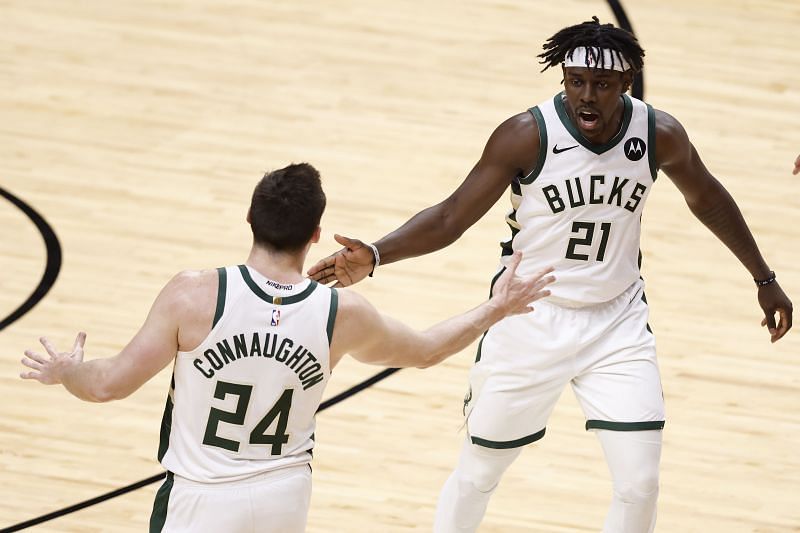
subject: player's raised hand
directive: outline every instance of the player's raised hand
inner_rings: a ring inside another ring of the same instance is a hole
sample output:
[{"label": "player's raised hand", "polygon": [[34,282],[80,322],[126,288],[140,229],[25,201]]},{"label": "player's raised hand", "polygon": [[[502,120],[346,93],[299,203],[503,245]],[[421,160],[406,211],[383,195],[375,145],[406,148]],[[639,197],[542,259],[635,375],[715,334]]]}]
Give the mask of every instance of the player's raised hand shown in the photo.
[{"label": "player's raised hand", "polygon": [[49,358],[31,350],[26,350],[20,363],[34,370],[20,373],[20,377],[24,379],[33,379],[47,385],[60,384],[63,372],[70,367],[83,361],[84,353],[84,345],[87,333],[79,332],[76,338],[71,352],[59,352],[45,336],[39,339],[48,354]]},{"label": "player's raised hand", "polygon": [[793,174],[796,175],[799,173],[800,173],[800,156],[799,154],[796,160],[795,159],[794,165]]},{"label": "player's raised hand", "polygon": [[350,238],[335,234],[333,238],[345,248],[321,260],[311,267],[307,273],[310,278],[318,282],[325,284],[336,282],[333,286],[337,287],[353,285],[366,277],[372,272],[375,259],[371,248],[360,240]]},{"label": "player's raised hand", "polygon": [[522,253],[518,251],[511,256],[510,261],[506,269],[494,285],[490,302],[498,306],[504,316],[527,313],[533,310],[532,302],[550,295],[550,291],[543,288],[555,281],[555,277],[549,274],[553,271],[552,267],[542,270],[531,276],[521,277],[515,273],[522,258]]}]

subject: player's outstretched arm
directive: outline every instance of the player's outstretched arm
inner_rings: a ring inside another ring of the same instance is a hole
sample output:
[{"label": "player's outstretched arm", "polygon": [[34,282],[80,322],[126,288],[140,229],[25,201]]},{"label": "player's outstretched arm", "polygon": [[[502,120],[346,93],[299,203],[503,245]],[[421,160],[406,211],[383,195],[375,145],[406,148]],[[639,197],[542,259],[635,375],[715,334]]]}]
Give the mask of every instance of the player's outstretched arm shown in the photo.
[{"label": "player's outstretched arm", "polygon": [[365,363],[396,367],[426,367],[434,365],[466,347],[493,324],[506,316],[533,311],[532,303],[551,294],[545,287],[555,280],[550,268],[529,277],[520,277],[515,273],[522,254],[517,252],[511,259],[508,267],[495,284],[492,297],[474,309],[439,323],[422,332],[413,329],[401,322],[378,312],[366,299],[356,293],[345,290],[340,292],[339,306],[331,348],[332,366],[346,353],[350,353],[356,359]]},{"label": "player's outstretched arm", "polygon": [[673,117],[661,111],[656,111],[656,155],[659,166],[677,186],[693,214],[714,233],[716,237],[728,247],[756,280],[768,283],[758,284],[758,301],[765,315],[762,326],[767,326],[773,343],[784,336],[792,326],[792,303],[781,288],[763,257],[735,201],[724,187],[705,167],[682,125]]},{"label": "player's outstretched arm", "polygon": [[127,397],[171,362],[174,358],[178,348],[178,323],[180,316],[185,316],[190,305],[188,294],[194,281],[189,273],[182,273],[173,278],[163,289],[155,300],[143,326],[125,348],[118,354],[112,357],[84,361],[84,351],[85,333],[79,333],[70,352],[59,352],[46,336],[40,339],[46,354],[27,349],[21,363],[31,370],[20,373],[20,377],[38,381],[46,385],[61,384],[71,393],[84,401],[103,402]]},{"label": "player's outstretched arm", "polygon": [[[380,258],[380,264],[386,264],[436,251],[452,243],[489,210],[509,186],[516,175],[524,175],[534,168],[539,152],[539,132],[531,113],[525,112],[510,118],[501,124],[490,137],[478,162],[458,188],[445,200],[418,213],[397,229],[375,242]],[[312,279],[324,283],[336,281],[338,286],[346,286],[361,280],[372,271],[374,257],[371,248],[356,240],[337,240],[346,247],[335,254],[320,261],[309,269],[308,274]]]}]

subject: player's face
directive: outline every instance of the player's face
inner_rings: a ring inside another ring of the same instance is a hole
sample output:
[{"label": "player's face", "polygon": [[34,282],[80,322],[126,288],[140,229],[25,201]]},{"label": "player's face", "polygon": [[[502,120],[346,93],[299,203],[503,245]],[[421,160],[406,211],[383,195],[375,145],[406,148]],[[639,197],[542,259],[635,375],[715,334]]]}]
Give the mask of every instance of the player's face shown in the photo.
[{"label": "player's face", "polygon": [[622,116],[623,104],[620,96],[631,85],[631,71],[625,73],[608,69],[598,69],[582,67],[563,67],[567,111],[572,121],[584,137],[591,142],[601,144],[610,140],[618,130]]}]

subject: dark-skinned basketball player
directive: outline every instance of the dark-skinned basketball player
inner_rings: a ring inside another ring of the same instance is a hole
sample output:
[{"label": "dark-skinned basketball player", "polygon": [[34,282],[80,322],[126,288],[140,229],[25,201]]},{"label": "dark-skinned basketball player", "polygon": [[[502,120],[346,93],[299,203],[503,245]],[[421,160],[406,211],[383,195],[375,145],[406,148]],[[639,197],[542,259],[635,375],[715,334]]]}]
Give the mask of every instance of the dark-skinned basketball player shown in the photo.
[{"label": "dark-skinned basketball player", "polygon": [[562,66],[564,90],[541,104],[506,120],[493,131],[479,160],[463,182],[447,199],[418,213],[399,228],[372,244],[337,236],[344,249],[316,264],[308,273],[315,280],[346,285],[358,282],[383,264],[432,252],[450,244],[486,213],[509,187],[512,207],[506,219],[512,235],[502,246],[500,272],[516,250],[525,253],[519,268],[523,274],[540,270],[543,265],[555,265],[557,280],[551,287],[551,296],[537,305],[537,313],[507,318],[490,327],[480,342],[465,404],[467,435],[458,465],[441,491],[434,528],[436,532],[475,532],[501,476],[526,445],[543,437],[548,417],[567,382],[571,384],[586,417],[586,428],[597,433],[613,479],[613,495],[603,532],[650,533],[655,527],[664,404],[640,266],[639,245],[642,208],[660,169],[683,195],[691,212],[729,248],[754,279],[757,296],[772,343],[782,338],[792,325],[792,305],[760,251],[737,206],[722,184],[707,170],[679,120],[626,94],[643,65],[644,52],[632,34],[595,19],[557,31],[544,45],[541,58],[545,68]]}]

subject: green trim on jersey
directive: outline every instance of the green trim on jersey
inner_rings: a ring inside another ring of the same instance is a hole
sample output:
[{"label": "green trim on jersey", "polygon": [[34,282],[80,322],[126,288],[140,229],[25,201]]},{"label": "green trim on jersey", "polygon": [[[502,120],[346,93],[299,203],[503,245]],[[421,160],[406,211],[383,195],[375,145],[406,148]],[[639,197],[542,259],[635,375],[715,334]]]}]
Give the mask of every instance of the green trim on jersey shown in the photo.
[{"label": "green trim on jersey", "polygon": [[174,473],[167,471],[165,481],[158,490],[154,502],[152,513],[150,518],[149,529],[149,533],[161,533],[166,521],[169,497],[174,483]]},{"label": "green trim on jersey", "polygon": [[579,131],[571,120],[569,116],[562,98],[564,92],[557,94],[554,98],[554,105],[561,122],[573,138],[580,144],[597,155],[601,155],[616,146],[626,135],[632,116],[633,105],[630,99],[626,94],[621,94],[624,106],[622,124],[618,133],[606,143],[602,144],[594,144],[587,140]]},{"label": "green trim on jersey", "polygon": [[227,273],[226,268],[222,267],[217,268],[218,276],[218,286],[216,308],[214,318],[212,324],[212,329],[214,328],[223,315],[225,305],[227,284]]},{"label": "green trim on jersey", "polygon": [[504,449],[515,448],[523,446],[539,440],[545,435],[546,428],[538,432],[522,438],[509,441],[494,441],[472,436],[470,438],[472,443],[479,446],[495,449]]},{"label": "green trim on jersey", "polygon": [[666,421],[631,422],[612,422],[600,420],[587,420],[586,425],[586,430],[593,429],[602,429],[616,431],[634,431],[657,430],[662,430]]},{"label": "green trim on jersey", "polygon": [[513,248],[513,241],[516,236],[520,231],[520,230],[509,225],[511,232],[511,238],[508,240],[500,243],[501,249],[501,257],[508,256],[512,255],[514,251]]},{"label": "green trim on jersey", "polygon": [[647,142],[648,148],[648,159],[652,178],[655,183],[658,171],[656,156],[656,134],[655,115],[653,107],[649,104],[646,104],[648,117],[647,116],[648,124],[648,138]]},{"label": "green trim on jersey", "polygon": [[[332,288],[331,291],[331,296],[329,312],[326,330],[329,344],[329,347],[332,341],[332,337],[334,328],[335,320],[338,308],[338,293],[336,289]],[[313,434],[312,439],[313,441]]]},{"label": "green trim on jersey", "polygon": [[301,301],[308,297],[318,286],[317,282],[311,280],[308,287],[300,293],[285,297],[273,297],[260,288],[250,275],[246,265],[237,265],[245,282],[255,295],[269,303],[277,305],[287,305]]},{"label": "green trim on jersey", "polygon": [[526,176],[518,180],[523,184],[530,184],[537,178],[544,165],[548,148],[548,141],[546,125],[542,114],[538,107],[533,107],[528,110],[534,118],[537,124],[539,135],[540,144],[537,162],[533,170]]},{"label": "green trim on jersey", "polygon": [[[490,285],[489,298],[491,298],[494,285],[506,269],[504,265],[495,275],[492,279]],[[479,362],[481,358],[481,352],[483,341],[485,337],[488,332],[488,330],[483,333],[479,343],[476,356],[475,363]]]},{"label": "green trim on jersey", "polygon": [[167,397],[162,417],[160,432],[159,445],[157,454],[157,458],[159,462],[163,459],[168,449],[169,445],[171,430],[173,406],[173,399],[175,387],[174,370],[171,379],[170,390]]}]

